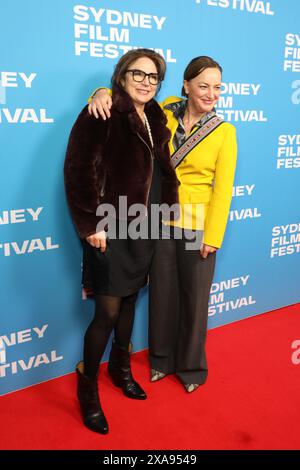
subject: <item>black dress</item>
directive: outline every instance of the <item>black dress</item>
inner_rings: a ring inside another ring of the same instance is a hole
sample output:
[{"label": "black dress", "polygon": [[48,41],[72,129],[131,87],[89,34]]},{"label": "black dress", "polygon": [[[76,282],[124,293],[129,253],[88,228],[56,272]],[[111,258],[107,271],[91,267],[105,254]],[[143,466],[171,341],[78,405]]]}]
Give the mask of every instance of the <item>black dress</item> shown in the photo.
[{"label": "black dress", "polygon": [[[117,238],[111,239],[107,239],[107,244],[105,252],[101,252],[99,248],[92,247],[86,240],[82,240],[83,248],[82,286],[86,289],[88,295],[105,295],[123,297],[130,295],[134,293],[147,284],[148,276],[155,247],[155,239],[133,239],[128,237],[125,239]],[[153,171],[151,185],[149,195],[147,223],[149,228],[151,222],[150,211],[152,204],[160,204],[161,196],[161,170],[155,157],[153,163]],[[129,222],[117,220],[117,224],[125,224],[127,229]]]}]

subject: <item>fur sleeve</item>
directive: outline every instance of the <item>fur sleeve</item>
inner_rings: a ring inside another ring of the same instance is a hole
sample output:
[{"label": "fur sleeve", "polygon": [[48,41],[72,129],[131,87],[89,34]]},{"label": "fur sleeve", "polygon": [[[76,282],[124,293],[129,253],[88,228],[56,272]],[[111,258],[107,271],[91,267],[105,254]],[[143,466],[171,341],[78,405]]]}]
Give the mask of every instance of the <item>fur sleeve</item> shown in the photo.
[{"label": "fur sleeve", "polygon": [[106,138],[107,126],[106,121],[98,120],[89,114],[86,106],[79,115],[71,131],[68,143],[64,167],[64,176],[66,195],[71,215],[78,232],[80,238],[85,238],[90,235],[96,233],[96,227],[101,218],[96,215],[96,210],[100,202],[101,182],[104,178],[101,173],[101,166],[103,158],[103,150]]}]

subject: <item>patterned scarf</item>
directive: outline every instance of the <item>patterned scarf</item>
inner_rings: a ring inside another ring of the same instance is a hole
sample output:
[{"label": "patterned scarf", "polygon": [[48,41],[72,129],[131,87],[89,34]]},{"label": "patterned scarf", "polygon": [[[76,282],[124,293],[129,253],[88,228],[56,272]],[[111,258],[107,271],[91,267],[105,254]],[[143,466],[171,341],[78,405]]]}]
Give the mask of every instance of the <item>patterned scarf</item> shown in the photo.
[{"label": "patterned scarf", "polygon": [[[177,129],[173,138],[173,146],[175,151],[185,142],[186,138],[184,127],[183,120],[187,105],[187,100],[183,99],[182,101],[175,102],[164,106],[164,110],[165,109],[172,111],[174,116],[178,120],[178,125]],[[203,126],[210,118],[216,115],[215,108],[213,110],[207,113],[194,125],[193,130],[195,127],[199,128]]]}]

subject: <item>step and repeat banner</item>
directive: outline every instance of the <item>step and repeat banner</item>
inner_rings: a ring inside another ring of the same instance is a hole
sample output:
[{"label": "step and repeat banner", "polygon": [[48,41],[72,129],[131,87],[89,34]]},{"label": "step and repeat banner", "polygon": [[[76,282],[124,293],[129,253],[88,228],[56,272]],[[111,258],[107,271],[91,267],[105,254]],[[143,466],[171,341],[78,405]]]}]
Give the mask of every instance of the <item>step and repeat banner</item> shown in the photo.
[{"label": "step and repeat banner", "polygon": [[[108,85],[114,66],[123,53],[133,48],[148,47],[160,52],[167,60],[168,72],[158,98],[180,94],[183,72],[188,62],[197,55],[210,55],[224,68],[221,96],[217,112],[236,126],[239,146],[238,162],[228,226],[223,246],[219,253],[209,306],[209,327],[213,328],[294,303],[299,302],[300,201],[299,192],[300,157],[300,2],[296,0],[154,0],[150,2],[138,0],[63,0],[2,0],[0,8],[0,134],[1,138],[0,199],[0,395],[70,373],[82,355],[83,334],[93,315],[93,300],[81,297],[81,247],[69,214],[64,193],[63,168],[66,146],[71,127],[91,92],[99,85]],[[133,338],[134,350],[147,348],[147,309],[148,295],[146,287],[140,292]]]}]

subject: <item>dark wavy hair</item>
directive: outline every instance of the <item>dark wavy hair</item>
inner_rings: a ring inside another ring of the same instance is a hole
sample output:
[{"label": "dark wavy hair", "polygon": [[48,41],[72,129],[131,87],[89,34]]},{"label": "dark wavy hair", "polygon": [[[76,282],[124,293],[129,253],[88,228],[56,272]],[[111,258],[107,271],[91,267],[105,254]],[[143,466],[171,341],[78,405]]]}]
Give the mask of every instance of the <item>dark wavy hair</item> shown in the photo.
[{"label": "dark wavy hair", "polygon": [[130,66],[133,62],[140,58],[146,57],[152,60],[156,66],[159,77],[160,82],[157,87],[157,92],[160,88],[162,82],[165,76],[166,70],[166,63],[164,59],[161,55],[151,49],[143,48],[133,50],[129,51],[122,56],[116,65],[111,80],[112,88],[115,84],[122,87],[121,81],[125,79],[126,72]]}]

